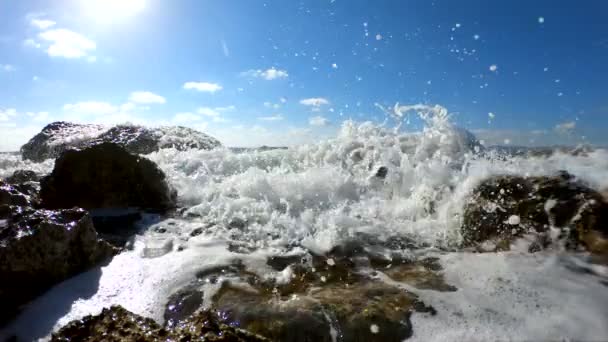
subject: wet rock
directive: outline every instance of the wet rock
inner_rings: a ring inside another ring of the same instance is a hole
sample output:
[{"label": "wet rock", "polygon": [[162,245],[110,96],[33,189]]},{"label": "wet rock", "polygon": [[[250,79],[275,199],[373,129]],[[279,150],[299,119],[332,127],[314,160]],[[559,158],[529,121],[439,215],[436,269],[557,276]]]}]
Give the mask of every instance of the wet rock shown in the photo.
[{"label": "wet rock", "polygon": [[119,306],[113,306],[104,310],[97,316],[87,316],[80,320],[76,320],[71,322],[52,335],[51,341],[59,342],[76,341],[90,342],[99,341],[186,341],[224,341],[228,342],[249,341],[268,341],[263,338],[242,330],[220,323],[213,315],[206,311],[202,311],[194,315],[188,320],[173,328],[168,327],[164,328],[149,318],[145,318],[132,313]]},{"label": "wet rock", "polygon": [[174,148],[179,150],[196,149],[211,149],[221,146],[220,142],[210,136],[186,127],[170,127],[148,128],[131,125],[121,125],[109,128],[98,125],[87,125],[64,122],[55,122],[48,125],[21,148],[23,158],[39,162],[51,158],[57,158],[65,151],[71,149],[80,149],[106,142],[115,143],[123,147],[129,152],[139,154],[148,154],[166,148]]},{"label": "wet rock", "polygon": [[0,315],[0,320],[14,314],[19,307],[40,294],[53,285],[76,274],[86,270],[113,256],[118,250],[98,238],[90,217],[86,211],[79,209],[60,210],[56,211],[42,210],[16,206],[0,206],[0,280],[0,302],[4,303]]},{"label": "wet rock", "polygon": [[163,211],[175,207],[176,193],[168,186],[164,173],[151,161],[145,158],[133,155],[114,143],[104,143],[79,151],[73,150],[67,151],[57,159],[52,173],[41,180],[41,201],[43,207],[52,209],[59,208],[70,208],[75,206],[88,209],[107,208],[135,208]]},{"label": "wet rock", "polygon": [[312,287],[301,293],[285,297],[278,294],[225,284],[215,297],[213,308],[225,322],[238,326],[276,341],[332,341],[332,335],[336,335],[339,341],[402,341],[412,335],[412,328],[409,318],[413,311],[434,313],[433,309],[424,305],[412,294],[405,291],[379,282],[363,281],[347,286],[337,283],[321,287]]},{"label": "wet rock", "polygon": [[36,135],[20,148],[23,159],[38,162],[57,157],[63,152],[69,149],[83,146],[83,143],[102,133],[105,129],[99,125],[90,125],[78,124],[67,122],[53,122],[44,127],[41,132]]},{"label": "wet rock", "polygon": [[40,180],[40,176],[35,172],[30,170],[17,170],[10,176],[6,178],[6,182],[12,184],[18,184],[28,182],[37,182]]},{"label": "wet rock", "polygon": [[381,166],[376,169],[374,176],[381,179],[385,179],[388,173],[388,168],[385,166]]},{"label": "wet rock", "polygon": [[[239,263],[205,271],[200,274],[199,284],[220,284],[220,289],[213,297],[211,309],[226,323],[244,328],[273,340],[282,341],[332,341],[335,335],[339,341],[401,341],[412,335],[412,327],[409,319],[412,312],[435,313],[434,309],[425,305],[413,294],[371,278],[368,272],[359,270],[360,265],[365,269],[370,266],[369,258],[365,258],[365,248],[351,245],[335,249],[327,255],[294,255],[270,257],[266,263],[279,273],[278,278],[261,277],[248,271],[245,266]],[[441,268],[436,259],[427,258],[404,269],[388,265],[392,276],[406,283],[414,283],[416,287],[441,291],[454,291],[455,289],[445,283],[440,275],[433,273]]]},{"label": "wet rock", "polygon": [[433,290],[443,292],[452,292],[457,291],[456,287],[446,283],[442,275],[438,272],[441,268],[437,261],[426,259],[426,260],[402,263],[387,266],[383,271],[387,275],[393,280],[411,285],[418,289]]},{"label": "wet rock", "polygon": [[[580,245],[594,251],[604,250],[604,242],[608,235],[608,205],[600,194],[565,172],[561,172],[557,176],[541,177],[499,176],[493,177],[481,183],[475,190],[465,206],[462,230],[462,234],[465,246],[472,246],[489,240],[494,241],[497,249],[507,249],[511,240],[527,233],[540,233],[548,231],[549,227],[560,228],[567,247],[574,248]],[[537,250],[542,243],[535,246]]]},{"label": "wet rock", "polygon": [[198,310],[203,304],[204,293],[196,288],[194,287],[184,289],[170,296],[165,310],[164,317],[166,326],[170,327],[174,327],[180,322],[184,322]]},{"label": "wet rock", "polygon": [[6,183],[0,180],[0,205],[8,205],[27,206],[31,205],[30,200],[28,196],[22,193],[14,186]]}]

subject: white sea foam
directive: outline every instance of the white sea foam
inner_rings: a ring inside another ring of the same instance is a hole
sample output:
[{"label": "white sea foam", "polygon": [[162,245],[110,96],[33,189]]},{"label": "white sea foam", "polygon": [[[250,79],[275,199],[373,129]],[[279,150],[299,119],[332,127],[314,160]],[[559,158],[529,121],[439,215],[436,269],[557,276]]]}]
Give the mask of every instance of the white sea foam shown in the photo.
[{"label": "white sea foam", "polygon": [[[338,136],[330,140],[283,150],[233,152],[228,149],[178,151],[165,149],[147,156],[161,167],[178,191],[181,205],[188,208],[183,216],[159,222],[167,231],[161,234],[152,229],[137,238],[135,250],[122,253],[107,266],[91,271],[62,283],[34,302],[0,337],[15,332],[27,339],[45,336],[55,327],[113,304],[120,304],[133,312],[160,320],[169,295],[190,281],[196,272],[217,265],[226,265],[237,256],[226,249],[228,243],[235,242],[258,248],[254,253],[237,255],[246,267],[263,276],[288,281],[292,270],[274,271],[265,264],[266,257],[300,246],[321,254],[361,231],[379,237],[406,236],[419,243],[451,249],[460,242],[459,230],[464,202],[474,187],[487,177],[498,174],[547,175],[564,169],[598,190],[608,188],[608,151],[599,149],[583,155],[555,153],[550,156],[506,156],[482,151],[471,134],[452,125],[444,107],[396,106],[391,113],[401,121],[414,112],[420,114],[426,125],[422,132],[413,134],[369,123],[344,122]],[[597,276],[585,275],[564,266],[562,259],[554,256],[511,253],[475,255],[464,253],[450,253],[442,257],[448,283],[460,288],[455,294],[415,290],[440,312],[435,317],[413,316],[415,336],[418,340],[499,339],[531,339],[608,337],[605,322],[608,297],[606,287],[598,283]],[[48,171],[53,163],[28,164],[13,156],[0,156],[0,176],[19,168]],[[203,228],[203,234],[191,238],[192,231]],[[377,171],[381,165],[387,168],[385,176]]]}]

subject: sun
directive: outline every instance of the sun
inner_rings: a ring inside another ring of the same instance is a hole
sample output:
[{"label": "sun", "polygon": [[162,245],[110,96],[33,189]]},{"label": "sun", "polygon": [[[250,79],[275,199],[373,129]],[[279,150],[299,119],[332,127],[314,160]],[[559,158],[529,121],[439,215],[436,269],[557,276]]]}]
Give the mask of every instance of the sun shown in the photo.
[{"label": "sun", "polygon": [[123,19],[129,18],[143,11],[146,7],[146,0],[80,0],[84,11],[89,16],[99,22],[112,22]]}]

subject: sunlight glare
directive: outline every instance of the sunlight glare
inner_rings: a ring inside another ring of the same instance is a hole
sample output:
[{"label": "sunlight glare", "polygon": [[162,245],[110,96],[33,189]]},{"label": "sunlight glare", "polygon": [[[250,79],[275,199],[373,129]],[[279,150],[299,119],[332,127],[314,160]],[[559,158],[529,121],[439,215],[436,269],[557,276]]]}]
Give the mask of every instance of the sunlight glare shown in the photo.
[{"label": "sunlight glare", "polygon": [[146,6],[146,0],[81,0],[85,11],[97,21],[113,21],[117,19],[124,19],[135,15],[144,10]]}]

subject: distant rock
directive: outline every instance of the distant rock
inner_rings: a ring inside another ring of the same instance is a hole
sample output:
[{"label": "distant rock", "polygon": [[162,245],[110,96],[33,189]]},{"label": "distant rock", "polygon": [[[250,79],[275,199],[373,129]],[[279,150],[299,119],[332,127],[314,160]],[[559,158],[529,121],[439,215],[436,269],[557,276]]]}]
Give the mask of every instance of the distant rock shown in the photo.
[{"label": "distant rock", "polygon": [[147,209],[157,211],[165,211],[176,206],[176,193],[167,183],[165,174],[150,160],[130,153],[116,143],[102,143],[79,151],[70,150],[63,153],[56,161],[52,173],[41,180],[41,204],[44,208],[53,209],[79,207],[87,209],[114,208],[132,208]]},{"label": "distant rock", "polygon": [[40,176],[34,171],[28,170],[17,170],[10,176],[6,178],[6,182],[13,184],[18,184],[32,181],[37,182],[40,180]]},{"label": "distant rock", "polygon": [[497,249],[508,249],[511,239],[530,233],[535,234],[544,234],[544,238],[534,243],[533,249],[539,249],[551,242],[548,235],[550,226],[559,229],[561,239],[565,240],[567,248],[582,246],[593,252],[608,252],[608,206],[601,194],[590,188],[566,172],[562,172],[556,176],[532,177],[508,176],[496,176],[482,182],[474,191],[470,199],[465,205],[462,232],[465,245],[470,246],[489,241],[493,241]]},{"label": "distant rock", "polygon": [[145,318],[130,312],[119,306],[113,306],[104,310],[98,315],[85,317],[80,320],[76,320],[68,324],[52,335],[51,341],[57,342],[80,341],[92,342],[97,341],[106,341],[110,342],[119,341],[205,341],[246,342],[269,341],[264,338],[245,331],[219,322],[213,314],[206,311],[202,311],[194,315],[187,321],[174,328],[164,328],[149,318]]},{"label": "distant rock", "polygon": [[55,211],[33,209],[24,207],[2,205],[0,209],[0,299],[2,306],[0,313],[0,323],[15,314],[21,306],[42,293],[50,287],[76,274],[86,270],[113,256],[117,251],[107,243],[99,239],[87,212],[80,209],[74,209]]},{"label": "distant rock", "polygon": [[109,142],[119,144],[130,152],[140,154],[148,154],[166,148],[175,148],[179,150],[196,149],[211,149],[221,146],[220,142],[214,138],[192,129],[180,126],[152,128],[132,125],[120,125],[110,128],[99,125],[85,124],[78,124],[67,122],[55,122],[48,125],[27,143],[21,147],[21,152],[24,159],[40,162],[46,159],[58,157],[61,153],[69,149],[80,149],[100,143]]}]

